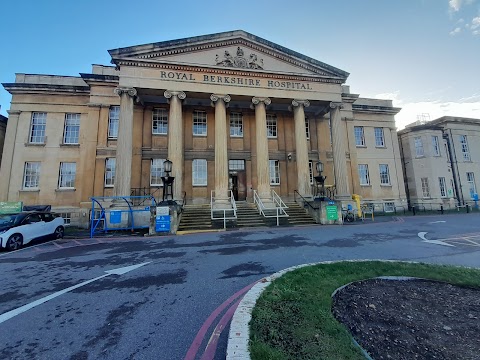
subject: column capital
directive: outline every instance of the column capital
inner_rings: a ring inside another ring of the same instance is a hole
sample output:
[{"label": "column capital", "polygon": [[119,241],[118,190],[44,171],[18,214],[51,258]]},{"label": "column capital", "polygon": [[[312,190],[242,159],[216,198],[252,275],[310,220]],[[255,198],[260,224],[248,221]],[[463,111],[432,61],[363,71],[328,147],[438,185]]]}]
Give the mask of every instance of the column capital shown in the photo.
[{"label": "column capital", "polygon": [[255,105],[257,105],[262,102],[267,106],[271,104],[271,99],[267,97],[253,97],[252,99],[252,103]]},{"label": "column capital", "polygon": [[126,94],[132,97],[135,97],[137,94],[137,90],[134,88],[130,88],[118,87],[114,89],[114,93],[121,97],[122,94]]},{"label": "column capital", "polygon": [[164,97],[168,99],[169,99],[175,96],[178,97],[179,100],[183,100],[186,98],[186,94],[182,91],[176,91],[166,90],[164,93]]},{"label": "column capital", "polygon": [[293,99],[292,102],[292,106],[294,107],[303,106],[304,108],[310,106],[310,104],[309,100],[297,99]]},{"label": "column capital", "polygon": [[212,94],[210,97],[211,101],[215,103],[216,102],[220,99],[224,101],[226,103],[230,102],[231,98],[228,94]]},{"label": "column capital", "polygon": [[329,107],[332,109],[337,109],[335,108],[342,109],[343,109],[343,103],[335,102],[330,102]]}]

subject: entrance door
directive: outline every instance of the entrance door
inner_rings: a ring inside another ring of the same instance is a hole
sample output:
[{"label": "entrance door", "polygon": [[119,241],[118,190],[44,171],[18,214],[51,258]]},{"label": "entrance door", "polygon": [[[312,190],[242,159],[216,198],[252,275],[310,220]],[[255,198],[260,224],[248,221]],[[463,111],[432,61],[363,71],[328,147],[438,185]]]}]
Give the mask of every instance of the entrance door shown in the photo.
[{"label": "entrance door", "polygon": [[242,171],[231,171],[229,175],[229,185],[230,189],[232,192],[235,200],[238,201],[242,201],[246,200],[246,175],[245,170],[240,170]]}]

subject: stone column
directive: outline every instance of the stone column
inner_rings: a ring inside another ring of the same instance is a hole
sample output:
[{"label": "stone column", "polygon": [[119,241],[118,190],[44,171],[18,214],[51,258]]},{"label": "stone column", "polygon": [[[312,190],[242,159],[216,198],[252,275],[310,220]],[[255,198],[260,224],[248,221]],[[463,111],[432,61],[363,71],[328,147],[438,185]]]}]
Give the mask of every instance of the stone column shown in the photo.
[{"label": "stone column", "polygon": [[[13,159],[15,152],[16,139],[19,119],[21,113],[20,111],[10,110],[8,112],[9,116],[6,129],[0,172],[0,201],[9,201],[10,180],[13,174],[12,170],[13,168]],[[17,190],[22,188],[21,179],[20,184],[16,183],[15,185]],[[16,164],[16,168],[22,168],[23,171],[23,164]],[[22,178],[23,174],[19,177]]]},{"label": "stone column", "polygon": [[347,174],[346,153],[345,144],[346,144],[344,127],[342,127],[340,112],[342,104],[340,103],[330,103],[331,112],[330,113],[331,120],[332,142],[334,165],[334,171],[336,190],[337,193],[336,198],[339,200],[348,200],[352,198],[349,191]]},{"label": "stone column", "polygon": [[305,117],[304,108],[309,106],[310,104],[308,100],[300,100],[294,99],[292,102],[293,107],[295,130],[296,166],[297,164],[297,191],[303,196],[308,197],[312,196],[311,190],[309,169],[308,150],[308,145],[306,135]]},{"label": "stone column", "polygon": [[228,199],[228,165],[227,142],[227,128],[226,105],[231,99],[229,95],[224,95],[212,94],[210,98],[215,107],[215,202],[223,203],[227,203]]},{"label": "stone column", "polygon": [[117,142],[115,174],[114,195],[117,196],[130,196],[131,192],[131,180],[133,132],[133,98],[138,94],[135,88],[115,88],[115,93],[120,96],[120,107],[119,122]]},{"label": "stone column", "polygon": [[258,194],[262,200],[271,200],[270,178],[269,169],[269,157],[267,133],[266,122],[266,108],[271,102],[270,98],[260,97],[253,97],[252,102],[255,108],[256,136],[257,176],[257,188]]},{"label": "stone column", "polygon": [[171,176],[175,177],[173,189],[173,198],[180,201],[183,197],[183,179],[184,157],[184,146],[183,125],[182,104],[182,100],[186,98],[186,94],[181,91],[170,91],[168,90],[164,92],[164,96],[169,100],[170,105],[168,125],[168,157],[171,162],[172,160],[172,172]]}]

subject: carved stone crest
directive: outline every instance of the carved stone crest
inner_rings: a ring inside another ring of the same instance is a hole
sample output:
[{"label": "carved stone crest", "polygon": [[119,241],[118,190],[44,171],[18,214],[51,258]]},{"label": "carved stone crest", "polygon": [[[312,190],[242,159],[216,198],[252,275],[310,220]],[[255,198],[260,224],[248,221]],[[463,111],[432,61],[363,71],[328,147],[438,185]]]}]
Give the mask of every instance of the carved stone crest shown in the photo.
[{"label": "carved stone crest", "polygon": [[221,59],[217,53],[215,60],[216,64],[217,65],[228,67],[232,67],[252,69],[263,69],[263,59],[258,60],[257,55],[252,53],[248,58],[244,56],[244,51],[241,47],[237,47],[236,56],[232,56],[227,49],[224,53],[223,59]]}]

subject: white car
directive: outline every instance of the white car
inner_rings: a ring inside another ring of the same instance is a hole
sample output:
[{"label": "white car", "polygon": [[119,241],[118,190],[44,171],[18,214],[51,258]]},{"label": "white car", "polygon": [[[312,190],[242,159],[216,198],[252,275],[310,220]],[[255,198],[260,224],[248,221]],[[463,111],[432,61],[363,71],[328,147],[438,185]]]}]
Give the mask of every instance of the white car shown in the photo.
[{"label": "white car", "polygon": [[4,248],[8,250],[16,250],[35,239],[47,237],[51,236],[57,239],[64,237],[64,219],[48,212],[22,212],[17,214],[0,214],[0,248]]}]

